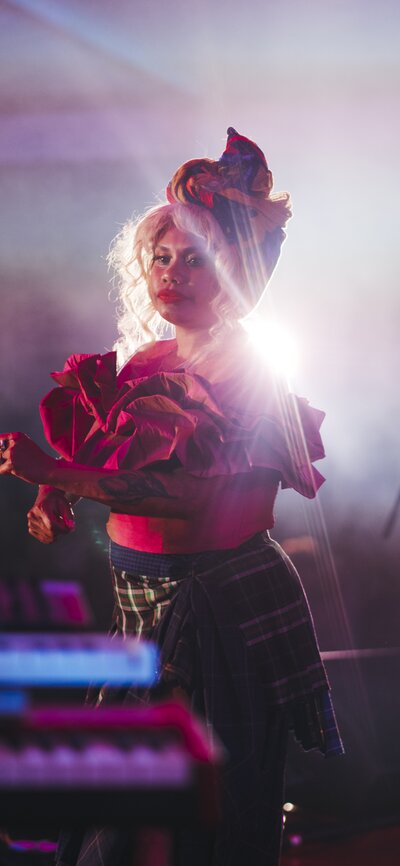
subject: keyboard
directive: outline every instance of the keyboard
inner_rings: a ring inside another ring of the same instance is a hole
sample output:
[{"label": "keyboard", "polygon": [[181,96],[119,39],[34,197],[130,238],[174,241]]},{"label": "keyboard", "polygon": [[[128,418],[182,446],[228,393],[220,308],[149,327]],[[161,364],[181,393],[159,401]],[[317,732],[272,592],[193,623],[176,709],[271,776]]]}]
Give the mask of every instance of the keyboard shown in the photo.
[{"label": "keyboard", "polygon": [[0,811],[5,824],[25,818],[35,823],[44,819],[58,823],[137,823],[166,821],[170,823],[198,820],[213,821],[217,815],[216,768],[222,758],[218,749],[209,743],[202,727],[182,704],[165,703],[147,707],[121,707],[98,709],[62,707],[27,710],[17,722],[4,718],[0,726]]},{"label": "keyboard", "polygon": [[156,647],[152,644],[132,638],[126,639],[116,636],[112,638],[97,634],[39,633],[35,634],[19,633],[5,633],[0,636],[0,689],[13,688],[84,687],[88,685],[135,686],[146,687],[155,684],[158,674],[158,655]]}]

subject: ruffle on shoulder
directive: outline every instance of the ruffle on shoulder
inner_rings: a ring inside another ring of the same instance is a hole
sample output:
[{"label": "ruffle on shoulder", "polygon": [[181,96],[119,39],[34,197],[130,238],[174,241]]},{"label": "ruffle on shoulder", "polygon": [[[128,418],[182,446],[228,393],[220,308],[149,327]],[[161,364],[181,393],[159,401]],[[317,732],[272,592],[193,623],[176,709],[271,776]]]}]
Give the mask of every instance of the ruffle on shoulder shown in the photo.
[{"label": "ruffle on shoulder", "polygon": [[[51,391],[41,402],[41,413],[45,434],[50,444],[64,457],[79,463],[106,468],[135,470],[172,459],[193,475],[206,477],[247,472],[257,467],[280,472],[282,487],[290,487],[312,499],[324,478],[311,464],[325,455],[319,431],[325,413],[310,407],[305,399],[285,394],[276,388],[272,395],[270,384],[255,388],[251,376],[244,375],[241,382],[230,381],[213,384],[198,374],[178,369],[130,379],[118,388],[116,373],[116,355],[112,352],[105,355],[73,355],[68,359],[62,372],[51,374],[60,387]],[[233,399],[236,384],[240,399]]]}]

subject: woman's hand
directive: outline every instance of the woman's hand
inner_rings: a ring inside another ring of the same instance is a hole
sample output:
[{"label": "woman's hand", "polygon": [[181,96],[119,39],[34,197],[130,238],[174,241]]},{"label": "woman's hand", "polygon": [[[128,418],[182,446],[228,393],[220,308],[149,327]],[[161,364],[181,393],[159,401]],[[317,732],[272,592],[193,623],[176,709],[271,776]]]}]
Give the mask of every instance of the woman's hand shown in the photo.
[{"label": "woman's hand", "polygon": [[27,482],[43,484],[51,483],[51,475],[57,461],[50,457],[25,434],[18,432],[1,434],[0,439],[0,474],[11,474]]},{"label": "woman's hand", "polygon": [[75,526],[74,515],[71,504],[66,495],[63,491],[53,488],[45,487],[41,487],[35,502],[27,515],[28,521],[28,531],[35,539],[45,544],[49,544],[55,541],[59,535],[66,534],[74,530]]}]

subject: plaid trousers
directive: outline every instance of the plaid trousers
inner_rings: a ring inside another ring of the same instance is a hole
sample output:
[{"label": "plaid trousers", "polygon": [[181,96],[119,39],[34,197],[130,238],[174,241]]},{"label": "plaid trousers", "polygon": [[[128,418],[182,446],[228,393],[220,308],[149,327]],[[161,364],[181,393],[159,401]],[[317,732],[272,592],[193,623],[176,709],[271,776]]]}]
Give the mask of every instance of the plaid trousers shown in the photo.
[{"label": "plaid trousers", "polygon": [[[329,687],[319,653],[310,612],[297,572],[279,546],[266,533],[254,537],[239,548],[195,555],[190,566],[167,580],[113,570],[115,605],[113,630],[125,634],[140,634],[156,641],[160,648],[162,681],[181,686],[191,697],[193,709],[203,716],[211,732],[215,731],[226,748],[229,758],[222,777],[223,817],[215,837],[207,842],[207,852],[195,834],[182,833],[181,866],[277,866],[279,859],[284,789],[284,771],[288,732],[291,727],[305,749],[318,747],[327,757],[343,752],[329,695]],[[59,848],[58,866],[128,866],[127,843],[123,833],[107,829],[92,829],[80,839],[64,836]],[[134,688],[125,699],[135,700]]]}]

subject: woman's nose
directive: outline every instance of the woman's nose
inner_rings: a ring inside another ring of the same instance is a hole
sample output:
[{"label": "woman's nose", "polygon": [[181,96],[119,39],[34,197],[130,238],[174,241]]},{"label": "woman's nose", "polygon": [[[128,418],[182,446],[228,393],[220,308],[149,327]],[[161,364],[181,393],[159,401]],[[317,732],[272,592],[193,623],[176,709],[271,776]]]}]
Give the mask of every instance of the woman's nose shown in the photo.
[{"label": "woman's nose", "polygon": [[181,283],[183,278],[183,273],[181,265],[178,261],[171,261],[165,269],[162,278],[164,282]]}]

